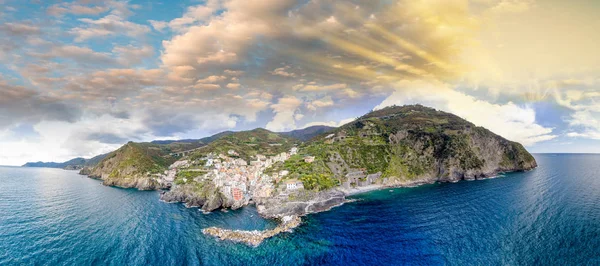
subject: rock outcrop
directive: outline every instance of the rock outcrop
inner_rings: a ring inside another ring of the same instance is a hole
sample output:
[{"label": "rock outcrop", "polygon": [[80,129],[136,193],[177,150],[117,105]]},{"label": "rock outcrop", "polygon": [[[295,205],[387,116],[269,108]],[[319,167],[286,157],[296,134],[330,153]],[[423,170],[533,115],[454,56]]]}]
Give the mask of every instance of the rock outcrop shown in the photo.
[{"label": "rock outcrop", "polygon": [[273,229],[261,231],[256,230],[252,231],[236,230],[223,229],[215,227],[206,228],[201,231],[205,234],[213,236],[221,240],[226,240],[243,243],[255,247],[261,244],[264,240],[272,237],[283,232],[289,232],[301,224],[301,218],[294,216],[285,216],[281,218],[282,223]]},{"label": "rock outcrop", "polygon": [[222,208],[227,208],[236,209],[246,205],[250,202],[246,199],[240,201],[236,201],[231,198],[224,195],[220,191],[212,182],[203,182],[202,183],[198,183],[178,185],[173,186],[170,190],[162,193],[160,199],[166,202],[182,202],[188,207],[200,207],[203,211],[210,212]]},{"label": "rock outcrop", "polygon": [[281,218],[285,216],[303,216],[312,213],[327,211],[333,207],[341,205],[346,201],[344,192],[335,189],[317,192],[309,192],[302,197],[296,198],[297,197],[282,196],[265,199],[261,201],[256,201],[257,210],[261,216],[268,218]]}]

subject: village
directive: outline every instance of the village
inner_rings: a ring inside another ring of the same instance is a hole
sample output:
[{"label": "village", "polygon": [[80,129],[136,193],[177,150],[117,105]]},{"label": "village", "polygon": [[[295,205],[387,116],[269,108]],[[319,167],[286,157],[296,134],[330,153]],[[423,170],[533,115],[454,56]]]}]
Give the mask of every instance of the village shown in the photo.
[{"label": "village", "polygon": [[[268,198],[277,195],[274,193],[278,192],[283,194],[304,189],[303,183],[296,179],[285,179],[289,174],[289,170],[284,170],[266,173],[267,169],[279,162],[283,163],[292,156],[298,154],[298,147],[293,147],[287,152],[283,152],[273,156],[267,156],[260,154],[255,155],[252,161],[248,162],[240,157],[238,153],[234,150],[230,150],[225,154],[220,154],[210,153],[199,160],[194,161],[186,160],[175,161],[164,174],[159,176],[159,182],[166,187],[171,187],[176,181],[179,172],[198,172],[198,174],[192,179],[197,182],[212,182],[226,198],[232,199],[237,203],[244,204],[252,199]],[[304,156],[304,161],[311,164],[315,158],[311,156]],[[189,178],[182,178],[179,182],[187,183]],[[275,190],[279,187],[279,191]]]},{"label": "village", "polygon": [[[156,178],[162,187],[169,188],[173,186],[185,184],[192,182],[203,183],[210,182],[224,197],[232,202],[234,207],[240,207],[254,201],[276,197],[283,198],[293,195],[305,194],[305,185],[297,174],[290,174],[290,170],[283,167],[284,163],[293,156],[297,156],[295,160],[299,160],[312,165],[316,157],[304,153],[300,155],[298,146],[293,146],[288,151],[269,156],[261,154],[250,155],[250,160],[243,160],[248,156],[241,156],[236,150],[230,149],[222,153],[213,152],[197,157],[188,156],[193,150],[182,152],[186,154],[172,154],[171,156],[183,156],[183,158],[175,162],[162,174],[157,175]],[[327,162],[327,166],[333,171],[334,176],[344,176],[337,182],[337,188],[347,192],[378,184],[385,183],[387,178],[382,178],[382,172],[370,173],[364,168],[352,168],[344,164],[336,164],[332,162]],[[346,135],[342,132],[337,134],[331,134],[325,137],[327,145],[331,145],[335,142],[343,141]],[[338,153],[335,161],[344,161]]]}]

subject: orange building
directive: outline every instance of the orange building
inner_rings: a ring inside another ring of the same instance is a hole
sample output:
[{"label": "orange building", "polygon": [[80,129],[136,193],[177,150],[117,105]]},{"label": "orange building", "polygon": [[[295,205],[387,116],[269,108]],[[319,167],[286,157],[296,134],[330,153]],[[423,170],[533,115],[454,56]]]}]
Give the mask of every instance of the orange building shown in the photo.
[{"label": "orange building", "polygon": [[239,201],[243,199],[243,195],[242,191],[238,188],[233,188],[232,192],[234,200],[237,201]]}]

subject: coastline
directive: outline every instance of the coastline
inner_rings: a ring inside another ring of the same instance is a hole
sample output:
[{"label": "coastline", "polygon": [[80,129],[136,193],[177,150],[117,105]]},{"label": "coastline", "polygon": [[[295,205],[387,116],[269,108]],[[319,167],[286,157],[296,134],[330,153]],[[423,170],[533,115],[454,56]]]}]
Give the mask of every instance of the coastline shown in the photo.
[{"label": "coastline", "polygon": [[373,184],[374,185],[369,185],[367,186],[349,189],[338,189],[343,192],[344,192],[346,196],[352,196],[365,193],[372,191],[384,189],[387,187],[385,185],[381,185]]},{"label": "coastline", "polygon": [[538,167],[533,167],[535,168],[525,170],[505,171],[500,171],[488,176],[474,179],[465,179],[457,180],[452,182],[448,181],[435,181],[429,182],[425,181],[419,182],[412,182],[401,184],[391,184],[387,185],[379,184],[374,184],[362,187],[352,188],[351,189],[337,188],[336,189],[343,192],[348,196],[353,196],[374,191],[381,190],[397,188],[413,188],[418,187],[423,185],[439,183],[458,183],[462,181],[473,181],[493,179],[503,177],[507,174],[518,172],[527,172],[535,170]]}]

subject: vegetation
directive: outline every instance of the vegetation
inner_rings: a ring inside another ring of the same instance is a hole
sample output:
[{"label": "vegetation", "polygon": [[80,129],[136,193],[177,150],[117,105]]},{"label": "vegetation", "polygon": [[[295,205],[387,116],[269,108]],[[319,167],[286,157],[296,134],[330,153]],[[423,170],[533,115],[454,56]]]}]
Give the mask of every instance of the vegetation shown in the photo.
[{"label": "vegetation", "polygon": [[303,182],[305,189],[312,190],[324,190],[335,187],[335,186],[339,185],[337,180],[333,178],[329,175],[323,174],[305,174],[300,177],[300,180]]},{"label": "vegetation", "polygon": [[299,143],[299,141],[293,138],[269,131],[270,130],[259,128],[248,131],[234,132],[226,135],[212,142],[207,146],[197,150],[191,155],[191,159],[198,159],[204,157],[207,153],[226,154],[229,150],[233,150],[237,152],[239,157],[247,161],[251,160],[258,154],[269,156],[275,155],[282,152],[288,151],[290,148]]},{"label": "vegetation", "polygon": [[123,147],[107,156],[108,157],[99,164],[101,168],[104,161],[114,158],[118,158],[116,167],[113,167],[109,177],[112,178],[130,178],[140,174],[151,173],[158,173],[164,170],[168,166],[168,162],[163,158],[162,158],[152,150],[147,150],[141,145],[136,143],[130,142]]},{"label": "vegetation", "polygon": [[[442,171],[440,167],[476,171],[483,168],[486,162],[482,155],[480,144],[476,144],[472,138],[489,141],[494,139],[500,143],[505,151],[501,166],[510,169],[530,164],[534,159],[520,144],[508,141],[455,115],[418,105],[387,107],[367,114],[350,123],[329,132],[301,145],[301,151],[314,156],[317,164],[321,162],[330,169],[336,169],[330,179],[341,182],[350,169],[362,169],[370,174],[380,172],[386,177],[399,178],[403,180],[413,180],[426,176],[437,176]],[[310,173],[314,175],[332,175],[331,171],[307,168],[301,164],[289,163],[285,167],[299,173],[301,177]],[[319,178],[312,177],[308,182],[311,184]],[[447,171],[443,171],[447,176]]]},{"label": "vegetation", "polygon": [[202,174],[202,172],[194,171],[178,171],[175,178],[174,182],[179,185],[179,184],[183,184],[194,181],[194,179]]},{"label": "vegetation", "polygon": [[[346,180],[346,176],[350,171],[371,174],[380,172],[384,178],[398,178],[402,180],[414,180],[425,177],[437,177],[437,175],[449,175],[451,171],[475,173],[486,168],[486,159],[493,155],[484,152],[486,143],[493,143],[499,151],[500,170],[530,168],[536,161],[520,144],[509,141],[469,122],[455,115],[418,105],[394,106],[370,112],[354,121],[335,129],[324,127],[318,127],[285,134],[258,128],[253,130],[237,132],[224,132],[205,139],[175,142],[169,141],[162,141],[150,143],[129,143],[106,157],[97,166],[101,168],[109,166],[110,176],[125,178],[141,174],[162,172],[172,163],[179,158],[169,154],[192,150],[189,159],[198,162],[208,154],[228,154],[229,149],[237,152],[231,157],[238,157],[248,161],[254,160],[257,154],[272,156],[289,150],[296,145],[301,153],[293,156],[284,163],[275,164],[266,172],[271,174],[285,169],[290,172],[288,178],[294,178],[302,181],[307,190],[324,190],[340,184]],[[177,176],[175,182],[193,186],[200,190],[206,189],[205,185],[198,184],[193,180],[200,172],[182,171]],[[304,156],[315,156],[314,162],[308,163],[304,161]],[[311,141],[300,142],[301,137]],[[204,162],[200,162],[197,166],[202,166]]]},{"label": "vegetation", "polygon": [[304,162],[303,156],[298,154],[290,157],[283,165],[283,168],[290,171],[289,176],[291,178],[297,179],[303,182],[305,189],[312,190],[323,190],[331,188],[338,185],[338,181],[334,179],[331,171],[321,159],[318,159],[311,163]]},{"label": "vegetation", "polygon": [[202,145],[201,143],[185,143],[175,142],[166,144],[148,143],[139,143],[129,142],[117,150],[108,154],[96,165],[92,171],[92,175],[99,176],[103,174],[108,174],[108,177],[113,179],[118,178],[133,178],[153,174],[162,173],[171,164],[179,158],[170,155],[171,152],[179,152],[196,148]]}]

